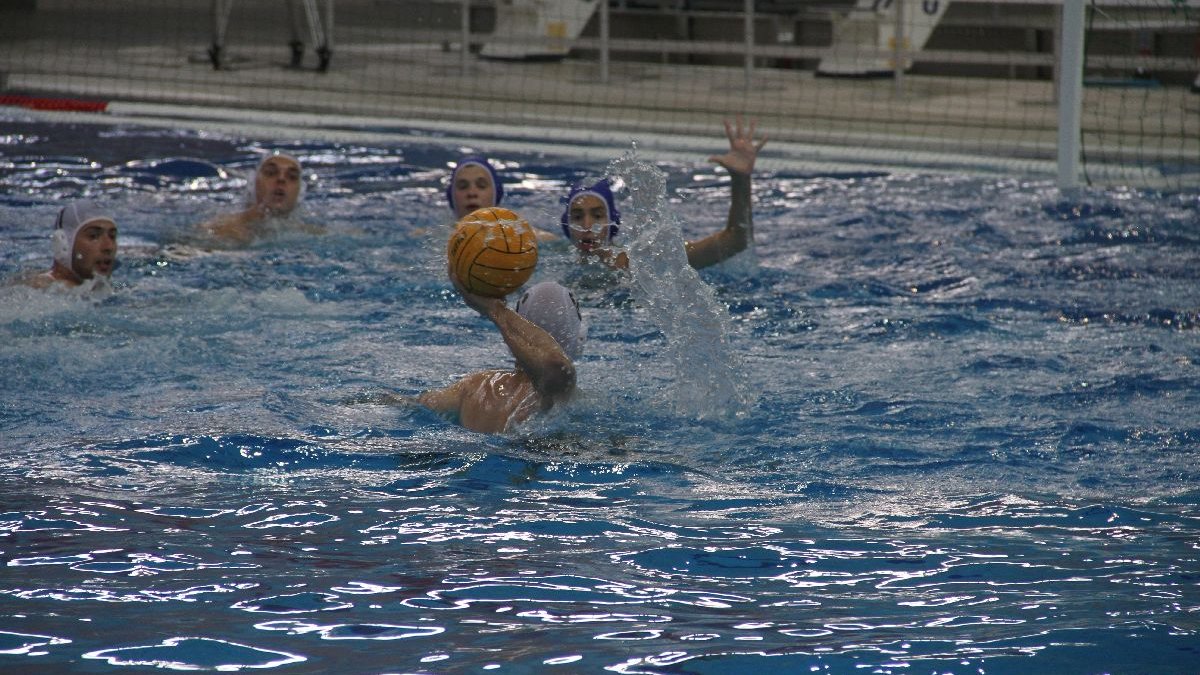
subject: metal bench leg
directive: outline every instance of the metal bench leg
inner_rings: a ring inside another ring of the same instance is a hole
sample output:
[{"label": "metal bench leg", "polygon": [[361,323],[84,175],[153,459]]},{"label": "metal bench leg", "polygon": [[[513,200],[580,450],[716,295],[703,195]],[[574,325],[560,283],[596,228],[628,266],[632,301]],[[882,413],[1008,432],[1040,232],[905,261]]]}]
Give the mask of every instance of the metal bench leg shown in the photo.
[{"label": "metal bench leg", "polygon": [[[288,12],[291,31],[291,39],[288,44],[291,49],[291,57],[290,66],[298,69],[302,64],[304,54],[305,44],[303,37],[304,32],[302,23],[305,19],[298,6],[303,0],[285,0]],[[307,15],[306,8],[303,15]]]},{"label": "metal bench leg", "polygon": [[325,4],[324,31],[324,43],[318,47],[317,52],[319,59],[319,71],[326,72],[332,56],[334,25],[334,0],[326,0]]},{"label": "metal bench leg", "polygon": [[317,6],[317,0],[302,0],[309,27],[311,39],[319,59],[319,70],[323,72],[327,70],[332,53],[331,44],[331,39],[333,15],[333,5],[332,0],[326,0],[325,9],[325,21],[327,25],[323,27],[322,17]]},{"label": "metal bench leg", "polygon": [[212,0],[213,26],[213,42],[208,51],[209,58],[215,70],[219,70],[223,65],[225,42],[225,38],[232,8],[233,0]]}]

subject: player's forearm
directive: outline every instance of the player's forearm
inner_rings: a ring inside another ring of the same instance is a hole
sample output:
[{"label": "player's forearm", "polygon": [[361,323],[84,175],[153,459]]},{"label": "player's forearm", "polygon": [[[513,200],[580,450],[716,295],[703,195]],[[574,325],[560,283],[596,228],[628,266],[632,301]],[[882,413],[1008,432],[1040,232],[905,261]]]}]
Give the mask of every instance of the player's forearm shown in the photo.
[{"label": "player's forearm", "polygon": [[729,234],[727,244],[739,251],[743,250],[751,243],[753,234],[752,217],[752,198],[751,177],[747,174],[731,173],[731,198],[726,230]]},{"label": "player's forearm", "polygon": [[500,307],[489,312],[488,316],[497,326],[520,368],[529,375],[538,391],[545,396],[556,397],[570,392],[575,386],[575,370],[572,362],[552,336],[507,307]]},{"label": "player's forearm", "polygon": [[698,269],[719,263],[746,249],[752,241],[753,237],[750,176],[746,174],[731,173],[731,202],[726,227],[719,231],[702,239],[686,243],[689,264]]}]

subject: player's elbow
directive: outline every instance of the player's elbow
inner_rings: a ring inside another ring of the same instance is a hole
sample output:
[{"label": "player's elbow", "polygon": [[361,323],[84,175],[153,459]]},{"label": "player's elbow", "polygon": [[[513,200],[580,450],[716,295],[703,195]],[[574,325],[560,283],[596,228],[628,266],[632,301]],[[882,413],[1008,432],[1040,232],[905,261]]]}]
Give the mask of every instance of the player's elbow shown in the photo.
[{"label": "player's elbow", "polygon": [[567,398],[574,392],[576,385],[576,372],[573,362],[563,354],[560,358],[556,358],[544,369],[539,388],[542,396],[552,400],[559,400]]},{"label": "player's elbow", "polygon": [[728,236],[723,240],[724,257],[727,258],[737,254],[746,249],[750,242],[751,233],[746,220],[742,220],[734,227],[728,230]]}]

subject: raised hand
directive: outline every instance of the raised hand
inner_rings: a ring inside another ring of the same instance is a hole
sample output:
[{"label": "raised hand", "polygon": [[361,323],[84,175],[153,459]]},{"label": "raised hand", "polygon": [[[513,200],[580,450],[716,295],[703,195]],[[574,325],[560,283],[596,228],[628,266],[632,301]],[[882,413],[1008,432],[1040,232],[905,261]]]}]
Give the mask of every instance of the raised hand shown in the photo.
[{"label": "raised hand", "polygon": [[726,154],[710,156],[709,160],[718,163],[732,173],[747,175],[752,173],[757,155],[768,140],[764,134],[759,140],[755,141],[756,122],[753,118],[749,120],[748,126],[744,126],[741,115],[737,115],[735,127],[728,119],[724,120],[725,131],[730,144],[730,149]]}]

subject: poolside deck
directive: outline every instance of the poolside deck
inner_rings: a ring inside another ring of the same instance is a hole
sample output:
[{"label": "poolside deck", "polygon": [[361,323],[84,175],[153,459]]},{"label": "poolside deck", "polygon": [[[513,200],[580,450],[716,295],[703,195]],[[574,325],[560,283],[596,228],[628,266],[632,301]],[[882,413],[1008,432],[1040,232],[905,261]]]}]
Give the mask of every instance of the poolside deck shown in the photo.
[{"label": "poolside deck", "polygon": [[[327,72],[318,72],[311,54],[304,68],[290,68],[285,23],[269,4],[253,3],[231,21],[225,69],[214,70],[206,53],[212,34],[208,3],[131,1],[83,4],[69,0],[41,0],[36,11],[0,9],[0,88],[6,91],[92,98],[128,103],[194,106],[198,118],[214,108],[360,117],[358,123],[376,129],[468,125],[512,128],[514,139],[632,139],[644,134],[712,137],[720,131],[716,121],[735,112],[755,117],[773,138],[773,150],[843,159],[931,168],[989,164],[1029,173],[1052,173],[1057,137],[1055,87],[1047,80],[906,75],[902,80],[821,78],[803,69],[681,64],[671,58],[611,61],[608,81],[603,83],[594,51],[558,61],[530,62],[492,61],[461,53],[455,40],[461,35],[441,14],[402,18],[396,6],[363,0],[339,1],[334,55]],[[1085,142],[1093,165],[1130,163],[1144,158],[1147,144],[1171,161],[1200,166],[1200,96],[1177,87],[1088,87],[1084,106]]]}]

